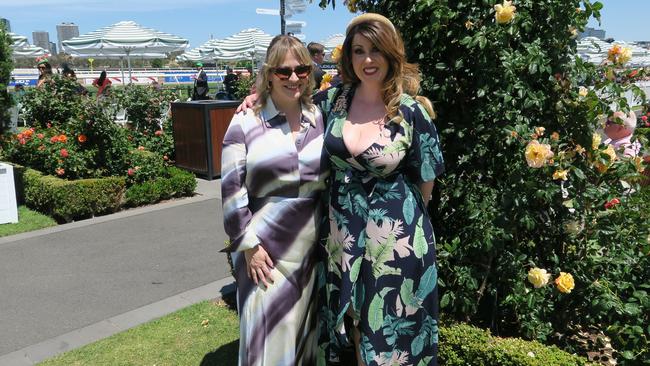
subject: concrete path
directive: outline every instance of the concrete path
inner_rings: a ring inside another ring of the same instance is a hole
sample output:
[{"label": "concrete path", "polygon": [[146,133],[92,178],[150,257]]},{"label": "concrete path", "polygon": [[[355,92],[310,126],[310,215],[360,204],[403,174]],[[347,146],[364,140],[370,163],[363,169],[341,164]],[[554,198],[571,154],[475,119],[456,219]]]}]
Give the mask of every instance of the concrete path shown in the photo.
[{"label": "concrete path", "polygon": [[27,365],[44,360],[56,354],[91,342],[205,299],[219,297],[223,287],[232,283],[225,255],[219,253],[226,238],[222,228],[221,202],[219,195],[219,181],[199,181],[198,195],[193,198],[178,200],[33,232],[0,239],[0,365]]}]

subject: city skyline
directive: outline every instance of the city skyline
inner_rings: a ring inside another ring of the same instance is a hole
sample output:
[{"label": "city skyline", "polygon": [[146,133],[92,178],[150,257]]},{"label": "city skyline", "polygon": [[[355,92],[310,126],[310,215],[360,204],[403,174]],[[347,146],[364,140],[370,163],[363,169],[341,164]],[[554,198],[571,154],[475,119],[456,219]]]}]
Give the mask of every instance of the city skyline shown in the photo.
[{"label": "city skyline", "polygon": [[[28,36],[35,31],[44,30],[50,34],[50,40],[56,42],[60,51],[61,47],[59,36],[53,39],[59,24],[73,23],[78,27],[78,34],[84,34],[115,23],[122,20],[132,20],[144,26],[177,35],[189,39],[191,48],[200,46],[211,38],[225,38],[245,28],[257,27],[271,34],[279,34],[280,22],[277,16],[257,14],[256,8],[278,8],[278,0],[187,0],[181,3],[174,0],[139,0],[135,2],[128,0],[24,0],[20,2],[8,2],[0,5],[0,11],[11,23],[12,31],[17,34]],[[650,41],[650,30],[631,26],[631,24],[642,24],[644,15],[650,10],[650,2],[643,0],[601,0],[604,5],[600,24],[597,20],[590,20],[589,26],[606,32],[608,37],[621,41]],[[348,12],[340,0],[335,11],[330,7],[323,11],[315,3],[307,3],[305,12],[288,19],[290,21],[304,21],[308,24],[304,29],[305,41],[321,41],[336,33],[343,33],[346,25],[355,15]],[[634,12],[624,11],[634,7]],[[42,10],[35,13],[35,7]]]}]

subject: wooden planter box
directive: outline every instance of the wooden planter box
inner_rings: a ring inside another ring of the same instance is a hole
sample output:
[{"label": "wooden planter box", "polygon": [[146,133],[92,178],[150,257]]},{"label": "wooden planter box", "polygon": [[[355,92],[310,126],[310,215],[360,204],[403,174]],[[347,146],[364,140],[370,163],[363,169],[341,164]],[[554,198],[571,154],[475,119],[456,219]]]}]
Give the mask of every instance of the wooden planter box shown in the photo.
[{"label": "wooden planter box", "polygon": [[206,101],[197,101],[172,103],[173,134],[175,145],[176,166],[193,172],[198,175],[210,180],[220,175],[222,146],[224,135],[240,101],[218,101],[208,100]]}]

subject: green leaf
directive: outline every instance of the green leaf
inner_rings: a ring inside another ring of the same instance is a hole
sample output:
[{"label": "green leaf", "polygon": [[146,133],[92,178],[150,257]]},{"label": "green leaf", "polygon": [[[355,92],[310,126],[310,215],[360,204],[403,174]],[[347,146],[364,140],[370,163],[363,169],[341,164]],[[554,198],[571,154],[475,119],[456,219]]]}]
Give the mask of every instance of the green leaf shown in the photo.
[{"label": "green leaf", "polygon": [[369,306],[368,313],[368,321],[370,328],[373,332],[377,332],[382,327],[384,320],[383,308],[384,304],[384,300],[379,294],[375,294]]},{"label": "green leaf", "polygon": [[426,240],[422,226],[423,220],[423,216],[420,216],[415,230],[413,246],[416,257],[421,259],[428,251],[428,244]]},{"label": "green leaf", "polygon": [[413,295],[413,279],[406,279],[402,284],[400,291],[400,296],[404,304],[413,307],[418,307],[419,305],[417,298]]},{"label": "green leaf", "polygon": [[405,223],[409,225],[411,225],[412,224],[415,212],[415,200],[413,195],[411,191],[409,189],[407,193],[406,200],[404,201],[403,210],[403,215],[405,219]]},{"label": "green leaf", "polygon": [[426,336],[427,335],[421,332],[413,339],[413,340],[411,344],[411,350],[412,356],[417,357],[422,351],[423,350]]},{"label": "green leaf", "polygon": [[426,270],[424,274],[420,279],[419,285],[415,295],[418,299],[423,300],[432,292],[436,285],[437,281],[437,269],[434,264]]},{"label": "green leaf", "polygon": [[358,278],[359,273],[362,261],[362,257],[358,257],[354,262],[351,267],[350,272],[350,279],[352,282],[356,282]]}]

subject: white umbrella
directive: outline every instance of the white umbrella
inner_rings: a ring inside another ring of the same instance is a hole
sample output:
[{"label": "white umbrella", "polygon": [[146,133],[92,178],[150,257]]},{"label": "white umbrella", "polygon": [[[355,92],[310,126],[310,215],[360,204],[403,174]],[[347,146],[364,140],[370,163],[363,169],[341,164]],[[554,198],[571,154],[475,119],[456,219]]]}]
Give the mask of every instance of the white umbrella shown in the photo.
[{"label": "white umbrella", "polygon": [[48,51],[40,47],[34,46],[29,44],[26,37],[12,33],[8,33],[12,41],[11,47],[12,51],[12,57],[17,58],[23,58],[38,57],[43,56],[48,54]]},{"label": "white umbrella", "polygon": [[131,79],[131,72],[130,57],[157,58],[164,58],[166,53],[184,50],[189,44],[188,40],[177,36],[141,26],[132,21],[123,21],[112,25],[62,42],[63,51],[76,57],[111,58],[126,58],[129,71],[129,79]]},{"label": "white umbrella", "polygon": [[338,45],[342,45],[345,39],[345,35],[341,34],[333,34],[326,39],[320,42],[325,48],[325,52],[326,54],[330,54]]},{"label": "white umbrella", "polygon": [[249,59],[256,60],[262,59],[266,55],[266,51],[270,43],[274,36],[270,35],[259,29],[255,28],[249,28],[241,31],[227,38],[218,40],[213,40],[205,45],[207,47],[199,48],[199,52],[205,57],[209,57],[215,60],[245,60]]}]

